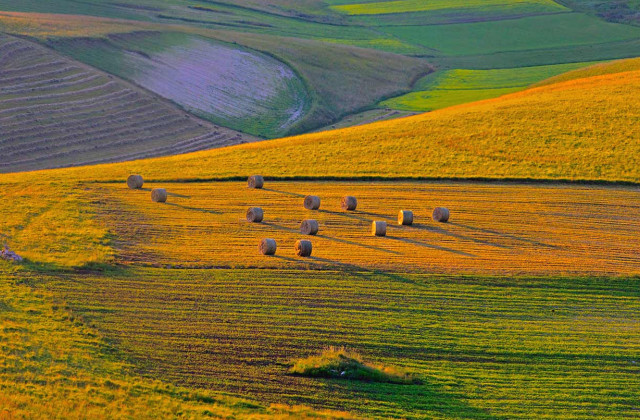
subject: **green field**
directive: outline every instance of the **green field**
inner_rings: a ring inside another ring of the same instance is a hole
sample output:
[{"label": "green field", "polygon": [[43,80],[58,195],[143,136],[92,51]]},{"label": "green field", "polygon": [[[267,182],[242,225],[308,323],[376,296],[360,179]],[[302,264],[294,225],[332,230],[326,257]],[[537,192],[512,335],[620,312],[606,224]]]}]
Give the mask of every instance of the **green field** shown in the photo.
[{"label": "green field", "polygon": [[87,325],[75,310],[61,300],[61,296],[33,286],[42,285],[54,278],[60,278],[64,273],[44,274],[41,268],[16,268],[0,261],[0,366],[0,407],[2,418],[57,419],[107,419],[208,418],[212,417],[245,419],[272,418],[292,419],[305,418],[351,418],[340,413],[323,413],[302,407],[271,406],[199,389],[177,387],[166,382],[144,379],[133,372],[132,365],[123,361],[123,354],[95,329]]},{"label": "green field", "polygon": [[603,22],[590,16],[572,13],[546,16],[529,17],[520,19],[477,23],[415,27],[389,27],[384,30],[405,41],[422,45],[436,50],[442,55],[465,55],[492,54],[502,52],[551,49],[564,47],[608,43],[640,38],[640,29],[622,25]]},{"label": "green field", "polygon": [[414,87],[414,92],[381,102],[379,106],[395,109],[409,111],[430,111],[460,104],[498,97],[502,95],[518,91],[543,80],[573,70],[589,66],[595,63],[572,63],[566,64],[506,69],[484,70],[467,70],[459,69],[430,74],[418,82]]},{"label": "green field", "polygon": [[[381,418],[587,418],[616,419],[635,416],[640,386],[638,375],[640,279],[636,278],[476,278],[359,271],[333,272],[138,269],[109,275],[74,275],[38,285],[63,297],[75,313],[104,334],[135,360],[138,372],[189,386],[217,389],[257,397],[264,401],[311,405],[347,410]],[[327,345],[346,346],[362,353],[367,359],[404,368],[419,375],[424,385],[371,384],[289,376],[286,372],[288,361],[308,355]]]}]

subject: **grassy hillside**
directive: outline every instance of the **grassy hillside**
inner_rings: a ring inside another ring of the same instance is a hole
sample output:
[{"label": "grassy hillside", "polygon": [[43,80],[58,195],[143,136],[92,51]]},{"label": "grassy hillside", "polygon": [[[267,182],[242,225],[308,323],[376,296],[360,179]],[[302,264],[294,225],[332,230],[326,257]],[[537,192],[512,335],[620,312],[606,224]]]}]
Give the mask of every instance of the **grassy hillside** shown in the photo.
[{"label": "grassy hillside", "polygon": [[[639,205],[635,189],[616,187],[528,186],[490,184],[269,182],[264,190],[248,190],[243,183],[170,183],[168,204],[151,203],[148,191],[131,191],[123,184],[65,183],[48,178],[47,173],[29,190],[24,183],[2,186],[0,227],[10,245],[32,261],[26,266],[39,272],[24,272],[26,284],[70,307],[77,329],[99,332],[114,348],[114,356],[131,361],[133,372],[192,389],[186,391],[155,384],[151,390],[130,374],[124,379],[91,379],[110,389],[91,401],[113,398],[107,409],[136,411],[162,391],[156,410],[174,409],[174,394],[190,405],[220,399],[193,389],[218,389],[262,401],[256,406],[238,402],[238,407],[267,414],[271,403],[302,404],[349,411],[369,417],[438,418],[619,418],[634,413],[637,396],[637,302],[640,266],[632,239],[638,236]],[[366,383],[288,376],[289,361],[312,354],[327,345],[346,346],[362,353],[367,360],[407,369],[423,382],[412,385]],[[292,248],[300,218],[314,217],[322,222],[311,259],[295,258]],[[254,226],[242,221],[245,207],[257,204],[265,208],[266,223]],[[279,247],[275,258],[259,256],[256,247],[258,237],[276,237]],[[360,211],[346,214],[337,209],[337,199],[347,191],[359,197]],[[393,227],[393,217],[398,208],[416,209],[415,227]],[[430,220],[428,211],[436,203],[452,209],[451,223],[442,226]],[[322,195],[322,212],[301,210],[301,195],[309,191]],[[28,302],[22,317],[37,329],[42,321],[34,317],[38,310],[51,323],[53,309],[42,310]],[[86,393],[60,379],[46,392],[69,392],[75,402],[86,399]],[[376,239],[367,232],[372,219],[389,221],[389,237]],[[25,400],[31,391],[15,379],[16,373],[5,377],[15,391],[11,399]],[[40,333],[39,340],[59,353],[60,342]],[[58,266],[83,267],[76,271],[55,271]],[[115,262],[124,263],[101,272],[96,269]],[[129,387],[138,399],[127,405]],[[558,277],[563,272],[594,277]],[[197,406],[196,416],[212,409]],[[112,382],[121,386],[111,398]],[[32,398],[26,410],[38,409]],[[66,333],[67,323],[55,327]],[[525,273],[548,276],[533,279]],[[17,296],[12,288],[4,296]]]},{"label": "grassy hillside", "polygon": [[211,125],[191,117],[143,91],[79,63],[68,59],[33,43],[0,34],[0,126],[0,152],[3,158],[0,164],[0,172],[19,171],[131,159],[180,153],[251,141],[252,137]]},{"label": "grassy hillside", "polygon": [[[610,23],[550,0],[522,0],[470,2],[452,1],[421,2],[410,0],[378,2],[328,1],[247,0],[239,2],[204,2],[180,0],[107,3],[102,0],[90,0],[77,7],[73,1],[56,0],[45,5],[35,1],[13,2],[0,0],[0,9],[22,12],[77,13],[113,19],[114,32],[121,32],[124,19],[141,29],[147,30],[198,33],[207,37],[234,43],[272,55],[288,65],[303,79],[310,94],[310,105],[301,107],[307,111],[294,124],[282,115],[263,124],[260,119],[238,118],[218,108],[207,111],[187,104],[187,108],[199,113],[215,122],[267,137],[306,132],[344,120],[347,116],[379,106],[403,110],[430,110],[459,103],[493,97],[523,88],[527,85],[503,87],[490,92],[492,82],[478,87],[478,92],[456,92],[445,99],[438,85],[413,85],[415,81],[429,71],[429,63],[443,70],[442,77],[448,77],[447,70],[456,71],[510,69],[516,77],[538,83],[544,76],[534,79],[527,66],[565,65],[634,56],[640,43],[640,31],[635,27]],[[132,69],[149,66],[144,56],[134,55],[135,60],[121,60],[114,64],[108,60],[91,58],[92,52],[85,39],[80,41],[66,38],[85,32],[88,23],[69,17],[71,24],[60,29],[65,38],[52,40],[52,31],[18,23],[13,14],[4,25],[13,33],[39,32],[40,38],[66,53],[121,75],[132,74]],[[299,110],[285,94],[238,108],[251,109],[274,105],[284,113],[299,116]],[[134,37],[112,51],[113,41],[109,47],[110,55],[128,55],[128,51],[148,51],[149,43]],[[180,60],[180,52],[165,49],[167,61]],[[158,90],[156,86],[138,76],[136,83]],[[405,94],[412,90],[411,96],[385,101],[391,97]],[[92,40],[89,45],[100,45],[103,40]],[[73,35],[73,25],[78,25],[78,34]],[[289,87],[296,92],[301,92],[299,87]]]},{"label": "grassy hillside", "polygon": [[507,51],[538,49],[548,49],[591,44],[595,42],[606,43],[636,39],[640,36],[640,30],[633,27],[604,23],[594,18],[578,14],[559,14],[552,16],[539,16],[513,20],[484,22],[468,24],[434,25],[417,28],[413,26],[396,26],[385,29],[390,33],[399,37],[400,39],[434,48],[441,53],[448,56],[479,54],[489,54]]},{"label": "grassy hillside", "polygon": [[[640,268],[636,240],[640,235],[638,100],[640,77],[637,60],[599,64],[558,77],[526,91],[393,121],[175,156],[111,164],[4,175],[0,180],[0,241],[27,259],[22,265],[0,265],[0,418],[345,418],[349,417],[427,419],[633,418],[639,410]],[[516,89],[589,60],[627,56],[639,42],[631,28],[611,25],[543,0],[492,2],[371,2],[306,0],[168,1],[0,1],[0,7],[87,14],[83,17],[0,13],[2,29],[89,56],[77,43],[111,43],[117,54],[163,55],[175,39],[152,39],[148,33],[170,33],[216,45],[237,42],[241,50],[262,51],[288,65],[304,83],[312,101],[297,129],[307,129],[403,93],[430,68],[425,60],[396,53],[427,55],[447,71],[415,82],[416,91],[457,89],[468,101],[487,90]],[[352,381],[336,371],[333,379],[290,375],[292,361],[316,354],[331,345],[359,352],[367,362],[398,367],[419,379],[409,384]],[[62,96],[23,99],[39,113],[16,112],[12,136],[43,133],[55,140],[58,126],[35,127],[48,116],[40,107],[69,95],[83,101],[90,82],[73,70],[64,82],[51,75],[0,91],[0,123],[13,92],[42,87]],[[0,46],[0,59],[25,57],[30,72],[46,54],[28,57],[33,45],[21,40]],[[484,30],[525,30],[527,43],[501,38],[495,47],[479,41]],[[70,60],[57,57],[56,70],[70,62],[111,86],[139,90]],[[301,236],[298,226],[305,217],[320,221],[318,236]],[[277,255],[268,258],[257,251],[259,238],[277,239]],[[295,240],[311,239],[314,253],[306,259],[293,254]],[[264,190],[246,189],[245,177],[258,172],[268,177]],[[129,190],[123,182],[130,173],[141,173],[147,180],[142,190]],[[246,223],[245,210],[260,205],[266,213],[262,224]],[[434,206],[449,207],[451,220],[444,225],[429,218]],[[358,210],[346,213],[337,205],[345,193],[358,197]],[[395,223],[399,209],[414,210],[416,224],[402,227]],[[323,203],[317,212],[302,209],[304,195],[319,194]],[[369,230],[373,219],[388,222],[388,236],[374,238]],[[151,202],[150,188],[168,188],[168,203]],[[490,178],[493,182],[428,180],[447,177]],[[505,178],[542,180],[546,183],[497,182]],[[0,70],[21,78],[20,66]],[[591,181],[583,185],[554,182],[562,179]],[[632,185],[598,185],[593,181],[626,182]],[[590,39],[582,29],[587,24],[597,36]],[[462,37],[470,38],[478,50],[472,52]],[[564,67],[520,67],[553,63]],[[530,50],[539,41],[545,48]]]},{"label": "grassy hillside", "polygon": [[404,177],[521,178],[623,181],[638,182],[640,175],[634,159],[639,153],[636,104],[640,87],[640,71],[630,71],[574,80],[537,88],[491,100],[449,108],[422,115],[330,132],[325,132],[186,155],[100,167],[96,170],[79,169],[49,176],[71,176],[86,179],[121,180],[127,173],[142,173],[149,179],[163,180],[244,177],[256,172],[271,177]]},{"label": "grassy hillside", "polygon": [[[67,300],[71,307],[130,354],[140,370],[172,381],[257,396],[260,400],[308,404],[358,411],[364,416],[378,418],[437,419],[624,418],[636,415],[639,385],[637,353],[640,348],[638,324],[639,278],[477,278],[353,271],[193,270],[137,269],[122,274],[74,276],[45,285]],[[423,385],[403,385],[287,376],[288,362],[314,353],[327,345],[346,346],[360,352],[368,360],[405,368],[423,380]]]}]

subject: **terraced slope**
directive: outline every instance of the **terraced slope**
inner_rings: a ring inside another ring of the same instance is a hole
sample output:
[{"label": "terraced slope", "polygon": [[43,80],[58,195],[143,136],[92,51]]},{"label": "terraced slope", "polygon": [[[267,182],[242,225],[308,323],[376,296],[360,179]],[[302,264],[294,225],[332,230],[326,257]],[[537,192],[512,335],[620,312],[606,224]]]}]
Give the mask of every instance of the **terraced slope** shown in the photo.
[{"label": "terraced slope", "polygon": [[0,172],[20,171],[104,162],[110,162],[181,153],[252,141],[251,137],[198,120],[141,90],[30,42],[0,34],[0,153],[3,158],[0,164]]}]

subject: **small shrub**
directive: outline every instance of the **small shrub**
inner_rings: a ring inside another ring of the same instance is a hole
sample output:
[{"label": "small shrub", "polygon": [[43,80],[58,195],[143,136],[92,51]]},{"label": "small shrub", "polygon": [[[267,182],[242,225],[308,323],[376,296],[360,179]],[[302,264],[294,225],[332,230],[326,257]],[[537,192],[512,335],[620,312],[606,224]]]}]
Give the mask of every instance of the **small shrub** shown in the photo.
[{"label": "small shrub", "polygon": [[363,361],[362,357],[357,353],[344,348],[328,347],[318,355],[312,356],[294,361],[289,373],[294,375],[314,377],[333,378],[356,380],[371,382],[378,382],[402,384],[419,384],[422,382],[413,375],[398,368],[379,365],[374,365]]}]

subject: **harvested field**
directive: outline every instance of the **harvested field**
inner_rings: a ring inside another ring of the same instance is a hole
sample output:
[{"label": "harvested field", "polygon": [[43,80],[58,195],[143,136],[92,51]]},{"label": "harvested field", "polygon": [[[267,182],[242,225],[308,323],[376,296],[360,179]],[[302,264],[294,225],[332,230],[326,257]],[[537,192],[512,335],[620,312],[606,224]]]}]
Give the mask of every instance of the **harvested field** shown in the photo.
[{"label": "harvested field", "polygon": [[[523,274],[533,275],[564,274],[624,275],[640,273],[640,260],[634,240],[640,236],[640,196],[636,188],[612,187],[454,183],[280,182],[269,181],[262,190],[248,189],[244,182],[200,183],[163,183],[169,192],[167,206],[149,202],[147,188],[132,192],[124,183],[89,185],[103,204],[97,209],[102,225],[114,235],[119,261],[130,264],[194,267],[326,268],[338,266],[347,269],[375,269],[431,272],[504,275]],[[295,240],[304,238],[299,229],[301,220],[315,218],[321,227],[319,234],[312,238],[314,251],[311,259],[299,260],[292,251]],[[280,249],[275,258],[258,256],[256,248],[260,238],[275,238]],[[323,206],[317,211],[304,210],[302,202],[306,192],[321,195]],[[265,215],[262,224],[250,224],[244,218],[249,206],[262,206]],[[438,206],[448,207],[452,213],[448,224],[437,223],[432,220],[433,209]],[[345,212],[340,207],[341,198],[346,192],[359,198],[357,211]],[[372,220],[388,221],[387,238],[377,238],[370,235]],[[407,208],[414,210],[414,225],[397,226],[397,211]],[[152,188],[161,184],[145,183],[145,187]]]},{"label": "harvested field", "polygon": [[38,45],[0,34],[0,154],[3,158],[0,164],[0,172],[22,171],[65,166],[118,161],[188,152],[224,146],[253,140],[253,138],[227,129],[216,127],[187,115],[155,97],[121,81],[66,58]]}]

